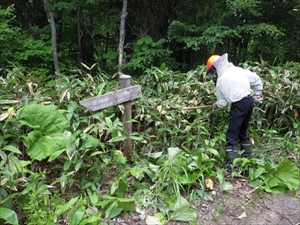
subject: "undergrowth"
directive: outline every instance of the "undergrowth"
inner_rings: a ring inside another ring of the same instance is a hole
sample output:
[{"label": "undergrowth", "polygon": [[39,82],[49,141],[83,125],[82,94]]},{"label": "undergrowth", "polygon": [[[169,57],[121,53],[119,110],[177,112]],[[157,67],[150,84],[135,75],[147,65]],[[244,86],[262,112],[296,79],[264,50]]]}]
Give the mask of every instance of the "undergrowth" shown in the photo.
[{"label": "undergrowth", "polygon": [[[149,224],[164,224],[170,221],[183,221],[194,225],[199,215],[192,206],[198,198],[214,201],[212,193],[216,184],[221,191],[228,192],[232,191],[232,184],[224,178],[223,169],[225,137],[229,108],[214,110],[210,108],[183,110],[187,106],[208,105],[215,101],[214,86],[210,77],[206,77],[203,66],[185,74],[171,71],[166,68],[151,68],[138,78],[132,78],[132,85],[141,84],[143,96],[132,102],[133,116],[133,132],[130,136],[133,142],[133,150],[130,161],[123,155],[122,148],[127,137],[121,119],[123,109],[122,105],[107,108],[93,113],[80,105],[78,101],[120,89],[117,77],[111,78],[107,75],[93,72],[94,65],[90,68],[85,64],[86,71],[77,69],[69,73],[59,75],[32,77],[15,69],[7,72],[5,77],[0,78],[1,85],[0,94],[0,155],[1,159],[0,168],[1,177],[0,196],[0,223],[21,224],[65,224],[111,224],[123,213],[137,212],[141,220],[145,220]],[[253,156],[248,159],[241,158],[237,160],[242,166],[230,176],[246,176],[253,186],[270,193],[283,193],[289,189],[294,195],[299,186],[300,131],[299,113],[300,95],[298,86],[300,82],[300,64],[294,63],[278,66],[270,66],[265,62],[242,65],[256,71],[262,78],[265,86],[263,103],[255,106],[249,130],[253,149]]]}]

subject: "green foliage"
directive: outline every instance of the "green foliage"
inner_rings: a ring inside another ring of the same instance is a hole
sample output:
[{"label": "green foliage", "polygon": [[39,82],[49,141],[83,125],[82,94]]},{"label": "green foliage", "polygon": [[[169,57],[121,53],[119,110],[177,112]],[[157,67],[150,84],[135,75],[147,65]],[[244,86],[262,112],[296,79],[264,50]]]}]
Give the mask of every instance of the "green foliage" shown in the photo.
[{"label": "green foliage", "polygon": [[191,25],[190,25],[176,20],[172,21],[169,27],[168,34],[169,39],[180,43],[184,43],[185,48],[190,48],[194,50],[195,50],[199,49],[202,44],[204,44],[204,38],[201,34],[203,30],[202,31],[202,27],[199,27],[193,24]]},{"label": "green foliage", "polygon": [[103,208],[105,212],[105,216],[108,218],[114,218],[118,216],[122,211],[128,212],[133,211],[135,211],[135,204],[134,200],[127,198],[114,197],[110,196],[106,196],[107,200],[103,201],[100,201],[95,205],[99,206],[103,206]]},{"label": "green foliage", "polygon": [[226,1],[226,4],[229,9],[233,11],[247,11],[247,15],[248,14],[255,16],[261,16],[261,13],[258,11],[259,1],[255,0],[246,1],[240,0],[236,0],[232,1]]},{"label": "green foliage", "polygon": [[50,67],[52,58],[51,51],[51,47],[49,43],[42,40],[38,40],[27,34],[19,27],[15,26],[14,25],[15,18],[13,14],[14,10],[13,6],[9,6],[8,8],[4,9],[0,8],[0,23],[1,35],[0,40],[2,44],[0,51],[1,57],[0,62],[3,67],[12,67],[17,66],[24,67],[24,71],[28,72],[30,74],[35,74],[35,76],[49,72],[53,68]]},{"label": "green foliage", "polygon": [[298,88],[300,81],[300,68],[298,63],[288,63],[284,66],[269,66],[267,63],[263,62],[262,63],[249,67],[260,75],[264,81],[265,92],[264,90],[264,99],[263,103],[260,107],[264,111],[255,110],[254,117],[257,118],[258,126],[260,128],[264,127],[266,129],[271,128],[290,137],[295,137],[299,136],[299,123],[298,116],[300,105],[299,106],[300,98]]},{"label": "green foliage", "polygon": [[269,169],[268,174],[266,175],[261,176],[265,184],[265,185],[261,187],[268,192],[275,193],[285,193],[287,187],[295,197],[296,195],[296,190],[298,189],[299,185],[299,176],[300,176],[298,168],[288,160],[287,159],[284,163],[280,163],[276,166],[270,166],[266,168]]},{"label": "green foliage", "polygon": [[[187,73],[175,72],[165,67],[160,68],[154,67],[147,69],[144,75],[132,81],[142,86],[143,96],[132,102],[133,112],[133,131],[131,135],[134,150],[130,161],[122,153],[123,142],[126,137],[120,117],[123,110],[122,105],[107,108],[97,112],[90,112],[79,105],[77,101],[120,89],[117,81],[98,71],[96,65],[89,66],[83,63],[83,69],[76,69],[67,74],[48,76],[28,77],[18,68],[13,68],[0,82],[6,91],[0,90],[0,173],[1,177],[0,198],[0,209],[4,208],[8,213],[0,217],[5,222],[16,223],[15,213],[19,223],[34,224],[42,219],[41,224],[57,224],[63,222],[69,224],[94,224],[102,220],[101,224],[111,224],[115,218],[120,219],[124,213],[137,212],[141,219],[161,224],[171,221],[178,221],[196,224],[197,214],[193,205],[199,197],[214,202],[214,196],[211,192],[215,187],[230,194],[233,190],[232,184],[223,175],[222,163],[224,159],[225,132],[227,124],[228,108],[213,111],[209,108],[190,110],[183,110],[187,106],[209,105],[215,100],[213,81],[205,75],[206,68],[202,66]],[[263,61],[259,63],[246,62],[243,66],[258,72],[264,80],[265,87],[263,103],[255,107],[250,127],[250,133],[253,145],[253,157],[235,160],[241,167],[232,176],[248,176],[252,184],[269,193],[283,193],[288,190],[294,194],[299,187],[299,149],[300,145],[298,116],[299,106],[298,86],[299,80],[299,66],[296,62],[280,66],[271,66]],[[142,212],[148,209],[153,212],[153,217]]]},{"label": "green foliage", "polygon": [[152,66],[158,66],[158,67],[162,64],[168,63],[170,54],[171,54],[171,51],[170,51],[164,47],[164,45],[166,41],[163,37],[156,42],[154,42],[150,36],[145,36],[137,40],[137,42],[133,45],[132,50],[134,54],[129,56],[126,63],[124,65],[124,70],[128,69],[133,72],[134,75],[138,75],[148,68]]},{"label": "green foliage", "polygon": [[20,137],[22,138],[26,144],[27,148],[27,154],[32,158],[30,159],[41,160],[51,156],[49,160],[53,160],[66,150],[69,143],[69,136],[67,133],[63,134],[69,127],[68,121],[61,112],[57,111],[57,109],[53,106],[33,105],[29,105],[22,108],[17,111],[16,116],[17,122],[24,126],[29,126],[32,130],[28,134],[24,134]]},{"label": "green foliage", "polygon": [[[124,70],[128,74],[139,76],[150,66],[167,67],[172,70],[188,71],[204,63],[210,54],[228,52],[231,56],[233,62],[241,62],[247,60],[258,61],[261,56],[270,63],[276,59],[282,62],[299,61],[299,22],[300,14],[298,1],[262,1],[222,0],[217,2],[197,1],[159,1],[152,4],[146,1],[138,0],[127,6],[125,35]],[[54,0],[50,4],[56,24],[58,57],[60,67],[63,72],[75,66],[81,67],[81,63],[90,64],[96,63],[102,71],[112,75],[117,71],[118,57],[118,48],[120,29],[120,14],[122,7],[122,1],[116,0],[98,2],[93,0],[89,1],[71,1],[65,2]],[[12,3],[7,0],[3,0],[0,11],[1,42],[2,46],[0,50],[1,57],[0,62],[3,68],[1,74],[6,74],[6,70],[15,66],[23,67],[27,74],[41,75],[46,73],[50,75],[54,71],[51,47],[51,33],[49,24],[43,7],[37,7],[33,1],[26,0]]]},{"label": "green foliage", "polygon": [[254,159],[250,160],[242,160],[242,166],[245,167],[249,166],[249,177],[251,182],[253,186],[259,186],[263,190],[270,193],[277,194],[281,194],[285,193],[288,188],[294,196],[296,196],[296,192],[299,187],[299,181],[300,173],[298,168],[291,161],[287,160],[283,162],[276,164],[269,162],[265,162],[262,160],[257,160]]},{"label": "green foliage", "polygon": [[197,217],[197,213],[195,210],[191,209],[191,205],[185,198],[181,197],[180,197],[168,207],[171,214],[169,216],[169,220],[181,221],[186,222],[192,222],[196,221]]}]

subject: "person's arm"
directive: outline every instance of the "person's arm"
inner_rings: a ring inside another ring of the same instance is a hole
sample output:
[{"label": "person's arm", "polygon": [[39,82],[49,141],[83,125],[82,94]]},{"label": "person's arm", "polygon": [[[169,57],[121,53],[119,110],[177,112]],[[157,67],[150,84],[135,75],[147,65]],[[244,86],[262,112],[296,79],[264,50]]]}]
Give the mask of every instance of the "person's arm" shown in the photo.
[{"label": "person's arm", "polygon": [[262,95],[263,87],[262,81],[260,77],[255,73],[250,71],[248,71],[247,74],[248,78],[250,82],[250,86],[253,87],[254,91],[254,96],[260,96]]},{"label": "person's arm", "polygon": [[225,107],[228,103],[224,96],[222,92],[219,84],[217,84],[216,87],[216,91],[217,101],[213,104],[214,106],[214,108],[220,108]]}]

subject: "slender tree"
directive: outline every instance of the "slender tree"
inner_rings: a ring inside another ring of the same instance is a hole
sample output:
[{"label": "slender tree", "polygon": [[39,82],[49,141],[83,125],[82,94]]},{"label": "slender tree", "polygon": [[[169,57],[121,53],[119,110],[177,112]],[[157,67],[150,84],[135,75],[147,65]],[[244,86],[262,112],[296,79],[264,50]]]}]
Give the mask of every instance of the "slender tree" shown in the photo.
[{"label": "slender tree", "polygon": [[54,64],[55,72],[59,74],[60,72],[60,68],[58,63],[57,46],[56,38],[57,38],[56,32],[55,21],[50,7],[49,0],[44,0],[44,6],[48,19],[49,23],[51,27],[51,31],[52,47],[52,51]]},{"label": "slender tree", "polygon": [[123,64],[123,54],[124,50],[125,32],[125,24],[127,8],[127,0],[123,0],[123,5],[122,12],[121,16],[120,29],[119,52],[118,72],[121,73],[121,68]]}]

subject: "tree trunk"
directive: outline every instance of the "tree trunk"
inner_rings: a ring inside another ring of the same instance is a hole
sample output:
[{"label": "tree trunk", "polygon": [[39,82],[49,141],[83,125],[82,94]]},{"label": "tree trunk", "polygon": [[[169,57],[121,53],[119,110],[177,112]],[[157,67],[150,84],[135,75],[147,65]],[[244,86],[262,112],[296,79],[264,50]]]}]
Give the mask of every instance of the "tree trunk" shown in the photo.
[{"label": "tree trunk", "polygon": [[118,68],[118,72],[121,73],[122,71],[121,66],[122,68],[123,62],[124,45],[125,33],[125,22],[127,10],[127,0],[123,0],[123,5],[121,17],[120,28],[120,32],[119,49],[119,57]]},{"label": "tree trunk", "polygon": [[49,0],[43,0],[44,2],[44,6],[49,22],[51,27],[51,31],[52,47],[52,51],[54,63],[55,72],[59,74],[60,74],[60,70],[58,62],[57,49],[56,34],[56,30],[54,18],[50,7]]},{"label": "tree trunk", "polygon": [[77,8],[77,20],[78,20],[77,24],[77,28],[78,44],[79,60],[80,62],[84,62],[84,54],[82,40],[83,35],[82,26],[83,23],[81,22],[83,21],[82,10],[81,6],[78,5]]}]

